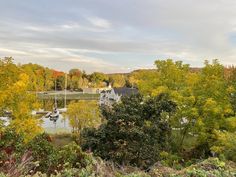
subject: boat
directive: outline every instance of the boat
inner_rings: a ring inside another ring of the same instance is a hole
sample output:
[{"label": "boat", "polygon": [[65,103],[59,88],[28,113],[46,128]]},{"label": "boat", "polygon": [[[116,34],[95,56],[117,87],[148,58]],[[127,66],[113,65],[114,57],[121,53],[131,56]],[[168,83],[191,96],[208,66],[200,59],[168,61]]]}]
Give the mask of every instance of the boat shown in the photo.
[{"label": "boat", "polygon": [[56,108],[55,107],[53,112],[50,112],[49,117],[50,120],[56,122],[59,117],[60,113],[58,109]]},{"label": "boat", "polygon": [[56,79],[55,82],[55,89],[54,102],[54,106],[53,111],[43,111],[45,110],[32,111],[32,115],[41,114],[46,114],[42,117],[44,118],[48,118],[52,121],[56,123],[56,122],[60,115],[60,113],[64,113],[67,112],[66,103],[66,95],[67,97],[66,93],[67,89],[66,91],[67,85],[67,73],[65,76],[65,84],[64,95],[65,93],[64,102],[64,108],[57,108],[57,100],[56,89],[57,91],[56,86]]},{"label": "boat", "polygon": [[[65,93],[64,104],[64,108],[57,108],[57,98],[55,93],[55,97],[54,110],[51,112],[47,113],[45,117],[47,117],[52,121],[56,122],[59,117],[60,113],[65,113],[67,111],[66,104],[66,96],[67,80],[67,74],[65,74],[65,87],[64,91]],[[55,83],[55,92],[56,90],[56,81]]]}]

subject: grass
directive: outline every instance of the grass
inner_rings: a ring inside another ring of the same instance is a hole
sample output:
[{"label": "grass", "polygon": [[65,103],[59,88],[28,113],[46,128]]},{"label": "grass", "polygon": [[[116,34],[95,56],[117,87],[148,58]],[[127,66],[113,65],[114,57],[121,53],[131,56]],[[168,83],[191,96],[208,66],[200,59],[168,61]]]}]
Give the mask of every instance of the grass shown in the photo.
[{"label": "grass", "polygon": [[45,132],[51,134],[60,134],[67,133],[71,133],[71,130],[68,128],[60,128],[56,127],[58,128],[53,128],[49,127],[51,128],[46,127],[45,129],[44,127]]},{"label": "grass", "polygon": [[[196,145],[197,141],[197,137],[195,136],[193,136],[189,134],[187,134],[184,140],[183,144],[183,148],[186,149],[190,149]],[[180,131],[178,130],[172,130],[172,136],[174,140],[175,141],[180,141],[181,137]],[[174,143],[178,144],[178,142],[176,142]]]},{"label": "grass", "polygon": [[72,134],[70,133],[60,133],[58,134],[53,134],[49,135],[52,137],[52,144],[56,147],[62,147],[72,142],[73,140]]}]

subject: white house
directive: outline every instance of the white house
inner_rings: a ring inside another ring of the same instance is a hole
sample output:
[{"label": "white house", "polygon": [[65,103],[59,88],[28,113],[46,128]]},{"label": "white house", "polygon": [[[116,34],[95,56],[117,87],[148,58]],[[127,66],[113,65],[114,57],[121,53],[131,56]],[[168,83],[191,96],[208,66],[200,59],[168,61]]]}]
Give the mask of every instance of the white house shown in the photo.
[{"label": "white house", "polygon": [[135,88],[132,88],[123,87],[119,88],[114,88],[110,90],[103,90],[100,94],[100,99],[99,104],[102,105],[111,106],[115,103],[119,102],[120,101],[122,96],[129,96],[133,94],[137,94],[138,92],[139,91]]}]

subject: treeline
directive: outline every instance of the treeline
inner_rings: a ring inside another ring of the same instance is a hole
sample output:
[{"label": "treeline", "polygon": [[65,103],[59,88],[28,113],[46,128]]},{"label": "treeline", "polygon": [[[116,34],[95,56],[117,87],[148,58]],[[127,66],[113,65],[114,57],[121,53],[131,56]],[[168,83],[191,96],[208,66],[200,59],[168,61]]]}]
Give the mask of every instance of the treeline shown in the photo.
[{"label": "treeline", "polygon": [[[89,88],[106,87],[110,85],[113,87],[138,87],[137,82],[139,78],[148,76],[148,77],[152,76],[156,72],[155,69],[144,69],[136,70],[130,73],[123,73],[105,74],[101,72],[95,72],[88,74],[84,71],[80,69],[76,68],[69,70],[67,73],[46,67],[36,64],[29,63],[20,65],[22,64],[15,65],[17,72],[23,72],[29,76],[30,83],[28,87],[28,91],[46,91],[55,90],[55,85],[57,90],[61,90],[65,89],[65,77],[67,77],[67,90],[81,91],[82,88]],[[225,78],[228,78],[234,70],[234,67],[228,67],[224,68],[224,72]],[[196,73],[201,71],[201,68],[189,68],[190,73]],[[10,57],[6,57],[0,60],[10,60],[14,63],[14,59]]]},{"label": "treeline", "polygon": [[[65,89],[65,77],[67,77],[67,89],[79,91],[83,88],[88,87],[106,87],[109,85],[116,87],[130,86],[128,80],[128,76],[124,74],[106,74],[99,72],[94,72],[88,75],[86,72],[76,68],[71,70],[67,73],[48,68],[37,64],[28,63],[30,64],[23,64],[15,65],[15,74],[20,72],[24,73],[28,75],[31,83],[28,88],[29,91],[45,91],[54,90],[56,85],[56,89],[59,90]],[[14,62],[13,58],[9,57],[4,57],[6,58],[0,60],[3,62],[8,60]]]}]

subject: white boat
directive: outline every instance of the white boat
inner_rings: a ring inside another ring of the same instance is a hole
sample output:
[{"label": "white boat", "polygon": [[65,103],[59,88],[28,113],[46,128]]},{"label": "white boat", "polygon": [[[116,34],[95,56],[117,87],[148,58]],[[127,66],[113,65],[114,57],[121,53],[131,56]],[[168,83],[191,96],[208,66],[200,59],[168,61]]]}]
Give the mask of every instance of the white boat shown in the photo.
[{"label": "white boat", "polygon": [[53,112],[50,112],[49,117],[50,120],[56,122],[59,117],[60,112],[59,111],[56,107]]}]

